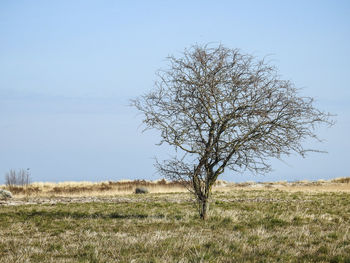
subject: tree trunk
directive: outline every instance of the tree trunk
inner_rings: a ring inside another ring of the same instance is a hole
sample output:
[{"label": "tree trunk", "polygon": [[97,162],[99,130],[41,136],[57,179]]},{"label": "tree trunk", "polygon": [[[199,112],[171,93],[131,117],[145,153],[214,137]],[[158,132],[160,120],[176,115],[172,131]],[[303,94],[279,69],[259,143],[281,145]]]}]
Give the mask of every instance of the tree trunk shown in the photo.
[{"label": "tree trunk", "polygon": [[206,220],[207,218],[207,212],[209,209],[208,198],[203,198],[205,199],[200,200],[199,207],[200,217],[202,220]]}]

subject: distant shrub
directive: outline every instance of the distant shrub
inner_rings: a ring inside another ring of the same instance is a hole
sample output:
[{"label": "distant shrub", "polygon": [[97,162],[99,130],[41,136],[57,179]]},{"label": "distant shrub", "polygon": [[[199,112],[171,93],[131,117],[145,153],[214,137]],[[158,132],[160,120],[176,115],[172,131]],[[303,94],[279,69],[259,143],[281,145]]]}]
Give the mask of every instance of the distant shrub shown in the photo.
[{"label": "distant shrub", "polygon": [[8,199],[13,197],[11,192],[6,190],[0,189],[0,199]]},{"label": "distant shrub", "polygon": [[14,187],[15,186],[28,186],[30,183],[31,182],[29,173],[29,169],[26,170],[22,169],[18,171],[12,170],[13,169],[9,170],[5,175],[5,184],[10,188]]},{"label": "distant shrub", "polygon": [[342,177],[340,178],[336,178],[332,180],[332,182],[337,183],[348,183],[346,184],[350,183],[350,177]]},{"label": "distant shrub", "polygon": [[145,194],[149,192],[147,188],[142,187],[138,187],[135,189],[135,193],[138,194]]}]

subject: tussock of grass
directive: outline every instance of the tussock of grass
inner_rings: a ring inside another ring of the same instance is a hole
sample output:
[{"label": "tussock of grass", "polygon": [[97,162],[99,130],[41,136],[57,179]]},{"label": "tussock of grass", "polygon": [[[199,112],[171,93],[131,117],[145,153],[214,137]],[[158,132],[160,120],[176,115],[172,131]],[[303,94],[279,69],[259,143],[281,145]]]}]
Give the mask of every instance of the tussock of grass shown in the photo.
[{"label": "tussock of grass", "polygon": [[291,192],[276,190],[258,190],[232,189],[226,192],[215,192],[210,206],[209,219],[204,222],[200,220],[188,194],[181,193],[136,195],[127,195],[120,199],[107,199],[101,198],[99,202],[73,203],[39,204],[0,207],[0,262],[350,262],[350,192]]},{"label": "tussock of grass", "polygon": [[339,177],[341,178],[336,178],[331,180],[331,182],[336,183],[343,183],[350,184],[350,177]]}]

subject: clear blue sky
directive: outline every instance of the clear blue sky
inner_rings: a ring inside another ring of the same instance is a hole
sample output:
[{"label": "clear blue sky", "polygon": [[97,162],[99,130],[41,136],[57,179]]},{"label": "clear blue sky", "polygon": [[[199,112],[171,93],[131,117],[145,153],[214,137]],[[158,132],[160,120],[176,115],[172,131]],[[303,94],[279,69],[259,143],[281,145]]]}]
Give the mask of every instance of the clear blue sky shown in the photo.
[{"label": "clear blue sky", "polygon": [[307,142],[309,146],[327,150],[329,154],[311,154],[305,159],[295,156],[285,159],[286,163],[273,161],[274,172],[264,176],[238,175],[228,172],[222,178],[234,181],[247,181],[325,179],[350,175],[349,163],[350,97],[350,1],[342,1],[175,1],[20,1],[2,0],[0,7],[0,183],[4,183],[4,175],[9,169],[30,168],[33,181],[91,181],[133,179],[157,179],[153,165],[153,156],[167,157],[169,149],[153,145],[158,141],[157,132],[142,133],[141,120],[134,109],[128,107],[129,99],[151,90],[155,77],[155,71],[166,65],[165,57],[170,54],[179,55],[183,49],[193,44],[218,43],[261,57],[267,55],[278,68],[283,78],[292,80],[299,87],[303,88],[302,94],[315,97],[319,108],[337,115],[337,125],[330,129],[319,129],[319,135],[326,140],[323,144]]}]

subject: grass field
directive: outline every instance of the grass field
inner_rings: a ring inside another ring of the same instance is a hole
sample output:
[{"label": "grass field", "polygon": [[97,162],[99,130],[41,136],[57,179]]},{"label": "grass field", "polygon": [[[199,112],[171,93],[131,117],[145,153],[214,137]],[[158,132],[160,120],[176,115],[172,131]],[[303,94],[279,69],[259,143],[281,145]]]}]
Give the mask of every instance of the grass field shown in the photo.
[{"label": "grass field", "polygon": [[153,193],[142,195],[129,194],[91,197],[82,195],[78,198],[51,196],[44,197],[40,196],[15,197],[16,203],[0,203],[0,262],[350,262],[350,191],[316,191],[311,187],[311,191],[290,191],[264,187],[263,189],[245,188],[241,187],[219,188],[214,192],[210,206],[209,219],[204,222],[200,220],[190,195],[186,193]]}]

